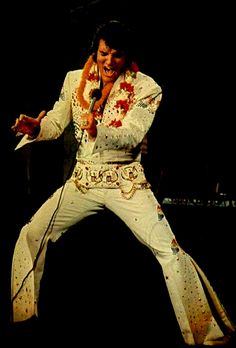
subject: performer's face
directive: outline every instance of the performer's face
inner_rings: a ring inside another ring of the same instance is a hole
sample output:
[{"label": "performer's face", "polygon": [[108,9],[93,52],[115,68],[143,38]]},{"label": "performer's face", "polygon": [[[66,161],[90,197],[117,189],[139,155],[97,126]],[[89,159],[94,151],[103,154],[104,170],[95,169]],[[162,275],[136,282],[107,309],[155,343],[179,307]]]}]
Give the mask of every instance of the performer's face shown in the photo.
[{"label": "performer's face", "polygon": [[120,51],[113,49],[106,45],[105,41],[101,39],[99,43],[96,60],[98,65],[99,71],[103,84],[104,85],[105,85],[110,82],[115,82],[115,81],[118,77],[122,71],[123,68],[125,64],[125,55],[123,51]]}]

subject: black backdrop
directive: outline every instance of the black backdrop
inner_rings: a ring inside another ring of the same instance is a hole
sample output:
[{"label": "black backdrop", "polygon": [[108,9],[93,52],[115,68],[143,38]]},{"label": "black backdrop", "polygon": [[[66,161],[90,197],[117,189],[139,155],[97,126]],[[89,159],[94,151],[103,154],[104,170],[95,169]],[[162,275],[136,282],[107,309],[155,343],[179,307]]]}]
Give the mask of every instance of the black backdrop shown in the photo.
[{"label": "black backdrop", "polygon": [[[211,197],[215,195],[216,183],[220,182],[220,190],[230,196],[235,198],[235,147],[233,122],[234,110],[234,63],[233,10],[225,6],[219,6],[197,2],[189,4],[149,1],[139,5],[136,1],[120,1],[116,3],[104,0],[98,1],[68,1],[64,4],[47,2],[7,4],[1,8],[1,89],[0,118],[1,134],[2,218],[1,253],[3,268],[3,283],[9,285],[9,272],[12,249],[20,227],[36,208],[61,181],[63,174],[62,161],[63,139],[49,144],[43,144],[15,153],[14,148],[18,141],[9,129],[20,112],[35,116],[43,109],[49,110],[57,98],[66,72],[83,65],[91,38],[97,24],[108,18],[124,19],[136,28],[139,42],[141,70],[153,76],[163,88],[164,95],[153,130],[149,136],[147,163],[147,171],[155,190],[159,190],[162,196],[184,196]],[[2,297],[4,306],[9,296],[9,286],[3,286]],[[7,314],[7,310],[2,312],[5,321]],[[30,165],[30,173],[26,172]]]},{"label": "black backdrop", "polygon": [[[235,185],[234,152],[235,148],[233,120],[234,108],[233,20],[231,8],[212,6],[199,2],[189,5],[180,3],[162,2],[139,4],[134,1],[120,1],[114,5],[109,1],[69,1],[64,4],[55,4],[42,1],[37,4],[21,2],[13,6],[5,5],[1,10],[2,62],[2,98],[0,114],[3,148],[4,171],[8,171],[8,166],[12,161],[12,151],[17,141],[9,130],[15,119],[21,112],[35,116],[43,109],[49,110],[57,98],[66,72],[83,65],[92,36],[97,24],[108,18],[118,18],[128,22],[136,29],[141,70],[153,76],[163,88],[163,100],[149,140],[150,159],[149,163],[151,178],[155,186],[159,186],[160,172],[163,194],[209,195],[214,193],[218,181],[221,191],[235,196]],[[50,151],[50,159],[46,165],[50,166],[51,156]],[[44,160],[48,159],[45,153]]]}]

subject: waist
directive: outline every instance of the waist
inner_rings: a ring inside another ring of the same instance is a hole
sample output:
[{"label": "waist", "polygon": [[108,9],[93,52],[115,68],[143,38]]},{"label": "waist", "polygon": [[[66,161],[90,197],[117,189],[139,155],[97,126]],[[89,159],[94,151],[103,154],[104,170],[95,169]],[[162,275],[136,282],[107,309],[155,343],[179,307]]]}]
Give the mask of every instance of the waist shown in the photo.
[{"label": "waist", "polygon": [[82,186],[86,188],[117,188],[128,185],[138,184],[142,184],[147,183],[143,167],[140,162],[122,163],[123,162],[115,163],[110,162],[104,163],[94,163],[91,161],[85,161],[83,160],[76,163],[71,179],[75,181],[76,185]]},{"label": "waist", "polygon": [[105,163],[114,164],[119,163],[126,164],[134,162],[140,162],[141,160],[141,156],[140,152],[137,151],[134,153],[131,151],[107,150],[105,150],[101,152],[97,152],[90,155],[82,156],[82,154],[77,153],[77,161],[82,163],[85,162],[97,164]]}]

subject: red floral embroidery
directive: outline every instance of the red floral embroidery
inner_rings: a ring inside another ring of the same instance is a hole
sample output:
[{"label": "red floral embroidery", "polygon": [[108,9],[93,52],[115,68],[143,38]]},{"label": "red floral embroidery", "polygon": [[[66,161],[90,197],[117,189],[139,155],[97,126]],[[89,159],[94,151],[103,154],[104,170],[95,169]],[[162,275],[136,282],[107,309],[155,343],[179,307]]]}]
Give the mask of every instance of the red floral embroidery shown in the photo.
[{"label": "red floral embroidery", "polygon": [[134,88],[131,84],[124,81],[125,82],[121,82],[120,84],[120,88],[125,90],[130,93],[132,93],[134,89]]},{"label": "red floral embroidery", "polygon": [[[128,112],[130,103],[130,98],[129,96],[127,100],[118,100],[115,105],[116,108],[118,108],[122,109],[125,114]],[[134,86],[131,84],[125,81],[120,83],[120,88],[126,91],[130,94],[132,94],[134,90]]]},{"label": "red floral embroidery", "polygon": [[124,110],[124,111],[126,114],[129,109],[129,104],[127,100],[118,100],[115,105],[116,108],[122,108],[120,109]]},{"label": "red floral embroidery", "polygon": [[112,126],[117,128],[121,126],[122,126],[122,124],[121,120],[114,120],[116,119],[112,120],[109,124],[109,126]]}]

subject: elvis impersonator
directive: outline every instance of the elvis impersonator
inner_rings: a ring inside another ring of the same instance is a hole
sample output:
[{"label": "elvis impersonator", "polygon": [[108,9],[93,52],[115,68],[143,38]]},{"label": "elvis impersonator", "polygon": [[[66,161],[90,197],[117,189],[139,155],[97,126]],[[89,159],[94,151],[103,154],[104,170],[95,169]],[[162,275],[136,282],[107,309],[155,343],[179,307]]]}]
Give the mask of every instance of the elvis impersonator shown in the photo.
[{"label": "elvis impersonator", "polygon": [[40,288],[40,282],[43,274],[48,241],[56,242],[70,227],[83,219],[107,208],[122,219],[139,241],[148,247],[161,266],[170,298],[184,342],[188,345],[203,345],[210,346],[227,344],[235,328],[208,279],[205,274],[189,254],[184,251],[178,243],[158,202],[147,181],[141,161],[141,144],[152,124],[162,97],[161,87],[150,77],[140,71],[134,59],[131,32],[120,21],[112,20],[97,27],[92,43],[90,53],[83,69],[67,72],[59,98],[49,112],[43,111],[35,118],[21,114],[12,127],[13,131],[23,135],[16,149],[32,142],[50,140],[58,138],[69,124],[73,121],[75,136],[78,142],[76,161],[72,174],[65,182],[39,209],[25,226],[21,230],[13,252],[11,285],[12,313],[12,322],[24,321],[39,315],[37,310]]}]

